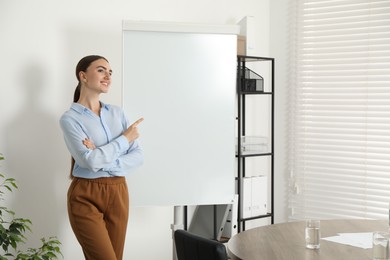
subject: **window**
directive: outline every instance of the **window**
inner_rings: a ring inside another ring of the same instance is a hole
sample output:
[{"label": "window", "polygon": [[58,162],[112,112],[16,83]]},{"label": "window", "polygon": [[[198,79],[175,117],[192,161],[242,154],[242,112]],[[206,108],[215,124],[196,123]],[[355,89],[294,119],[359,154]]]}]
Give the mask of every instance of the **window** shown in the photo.
[{"label": "window", "polygon": [[369,218],[382,219],[387,218],[390,199],[390,1],[360,0],[297,0],[291,12],[295,14],[291,23],[291,84],[289,164],[290,173],[289,188],[289,201],[290,219],[317,218]]}]

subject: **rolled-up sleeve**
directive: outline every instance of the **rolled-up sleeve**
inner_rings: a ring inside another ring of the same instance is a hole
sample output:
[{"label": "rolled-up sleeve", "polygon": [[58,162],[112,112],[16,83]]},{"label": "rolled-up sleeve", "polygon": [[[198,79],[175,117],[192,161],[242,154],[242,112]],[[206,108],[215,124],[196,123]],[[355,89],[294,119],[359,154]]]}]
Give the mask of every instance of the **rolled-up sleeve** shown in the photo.
[{"label": "rolled-up sleeve", "polygon": [[112,166],[113,167],[107,168],[102,169],[106,171],[115,176],[122,176],[126,173],[130,173],[135,169],[142,165],[144,161],[144,158],[143,153],[138,142],[139,141],[133,141],[130,146],[130,147],[126,153],[122,155],[117,159],[115,161]]}]

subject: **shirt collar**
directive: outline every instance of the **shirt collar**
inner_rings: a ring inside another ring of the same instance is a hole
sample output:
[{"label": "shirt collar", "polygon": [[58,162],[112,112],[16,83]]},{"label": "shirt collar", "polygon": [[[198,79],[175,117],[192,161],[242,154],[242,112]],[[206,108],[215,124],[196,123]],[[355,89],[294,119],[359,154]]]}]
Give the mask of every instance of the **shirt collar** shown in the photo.
[{"label": "shirt collar", "polygon": [[[78,103],[74,102],[71,105],[71,109],[72,109],[81,114],[84,113],[89,113],[90,109],[89,109]],[[110,107],[110,105],[108,104],[106,104],[101,101],[100,100],[101,107],[106,110],[109,111]]]}]

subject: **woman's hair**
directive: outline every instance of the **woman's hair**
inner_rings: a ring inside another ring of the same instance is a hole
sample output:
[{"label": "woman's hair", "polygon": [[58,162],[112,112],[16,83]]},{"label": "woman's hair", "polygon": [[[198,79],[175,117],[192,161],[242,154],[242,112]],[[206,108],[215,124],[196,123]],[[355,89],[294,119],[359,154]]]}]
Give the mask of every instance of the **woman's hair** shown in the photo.
[{"label": "woman's hair", "polygon": [[[77,85],[74,93],[73,102],[77,102],[79,100],[80,96],[80,92],[81,86],[79,74],[81,71],[86,72],[91,63],[97,60],[102,59],[106,60],[108,63],[108,60],[102,56],[96,55],[88,55],[90,56],[86,56],[79,61],[76,67],[76,77],[78,81],[78,85]],[[71,161],[70,178],[73,179],[73,175],[72,174],[75,162],[74,158],[72,156]]]}]

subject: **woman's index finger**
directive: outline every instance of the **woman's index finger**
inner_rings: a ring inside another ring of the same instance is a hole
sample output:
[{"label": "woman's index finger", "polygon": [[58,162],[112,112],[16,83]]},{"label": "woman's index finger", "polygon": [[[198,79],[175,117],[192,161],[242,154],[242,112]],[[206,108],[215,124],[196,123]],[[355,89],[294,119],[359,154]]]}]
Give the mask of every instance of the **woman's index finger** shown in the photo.
[{"label": "woman's index finger", "polygon": [[131,126],[133,127],[137,127],[144,119],[145,118],[141,118],[139,119],[132,124]]}]

